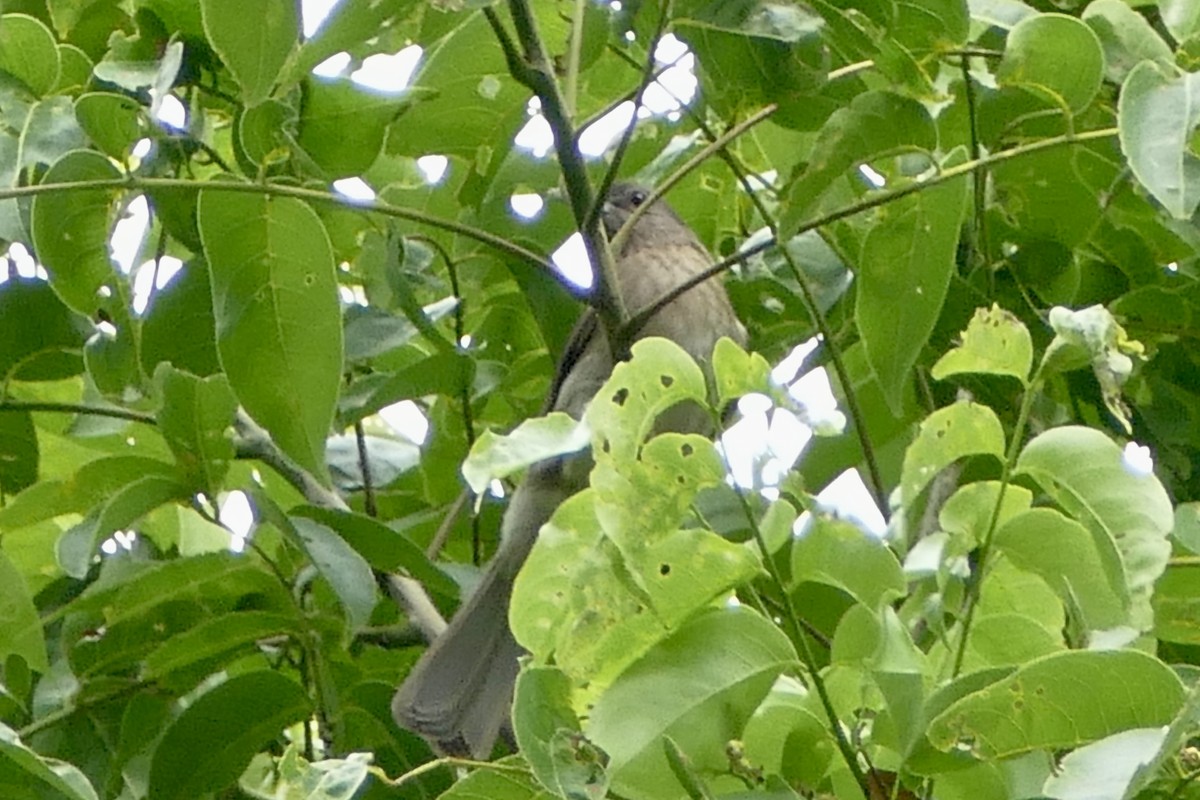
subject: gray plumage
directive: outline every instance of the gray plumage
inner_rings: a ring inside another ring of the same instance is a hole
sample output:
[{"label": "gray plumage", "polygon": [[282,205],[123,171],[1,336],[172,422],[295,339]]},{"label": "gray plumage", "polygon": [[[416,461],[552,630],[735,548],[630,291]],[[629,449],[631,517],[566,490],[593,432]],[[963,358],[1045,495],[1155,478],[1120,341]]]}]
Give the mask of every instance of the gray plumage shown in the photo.
[{"label": "gray plumage", "polygon": [[[446,630],[423,655],[394,696],[392,711],[398,725],[420,734],[445,754],[487,759],[501,730],[507,725],[519,658],[523,653],[508,628],[508,606],[514,580],[542,527],[563,500],[585,487],[591,458],[582,455],[535,464],[512,496],[502,523],[501,544],[472,595],[463,603]],[[711,266],[712,260],[693,232],[663,201],[645,209],[614,259],[622,298],[630,314],[650,305],[672,289]],[[718,339],[725,335],[744,345],[747,334],[734,313],[719,277],[689,290],[649,319],[636,338],[659,336],[672,339],[698,361],[707,362]],[[608,340],[595,314],[589,309],[576,326],[558,366],[544,410],[565,411],[579,419],[587,404],[613,371]],[[620,182],[612,187],[602,217],[610,239],[650,193],[642,186]],[[694,415],[675,415],[666,424],[671,429],[696,429],[706,424]]]}]

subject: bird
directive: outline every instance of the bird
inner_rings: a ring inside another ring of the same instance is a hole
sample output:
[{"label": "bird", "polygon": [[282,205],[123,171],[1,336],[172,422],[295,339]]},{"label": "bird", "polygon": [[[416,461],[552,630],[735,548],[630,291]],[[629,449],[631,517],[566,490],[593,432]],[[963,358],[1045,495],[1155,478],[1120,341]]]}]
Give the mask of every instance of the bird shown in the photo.
[{"label": "bird", "polygon": [[[541,529],[561,502],[586,487],[592,459],[584,453],[534,463],[513,494],[503,517],[499,547],[473,592],[411,670],[393,697],[392,714],[399,726],[420,735],[443,755],[488,759],[501,732],[507,731],[513,691],[523,651],[508,626],[509,601],[514,581]],[[613,259],[623,305],[632,313],[649,307],[672,290],[712,266],[713,261],[694,231],[663,200],[656,200],[641,212]],[[654,336],[671,339],[701,364],[709,360],[719,338],[728,337],[744,346],[748,337],[718,276],[693,287],[662,307],[634,335],[634,340]],[[567,342],[542,412],[561,411],[580,419],[589,402],[613,372],[614,360],[603,324],[593,308],[584,311]],[[651,199],[651,191],[641,184],[621,182],[612,185],[602,207],[601,222],[610,241],[635,210]],[[666,426],[671,430],[711,427],[709,416],[676,414]]]}]

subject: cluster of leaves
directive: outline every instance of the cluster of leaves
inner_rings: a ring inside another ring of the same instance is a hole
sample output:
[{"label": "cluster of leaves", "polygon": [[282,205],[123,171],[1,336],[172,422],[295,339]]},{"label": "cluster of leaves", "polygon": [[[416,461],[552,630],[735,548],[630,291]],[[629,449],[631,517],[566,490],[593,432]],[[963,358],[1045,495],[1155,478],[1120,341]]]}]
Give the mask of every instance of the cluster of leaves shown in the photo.
[{"label": "cluster of leaves", "polygon": [[[48,277],[0,281],[0,794],[17,798],[192,798],[240,791],[254,796],[643,797],[1200,797],[1194,739],[1200,727],[1200,400],[1196,118],[1200,16],[1191,0],[1012,0],[643,2],[344,2],[306,39],[292,0],[2,0],[0,12],[0,240],[31,249]],[[553,417],[497,439],[537,410],[579,305],[543,257],[588,220],[580,201],[618,159],[621,173],[673,186],[669,200],[715,254],[741,262],[726,278],[755,354],[722,341],[707,376],[669,341],[639,341],[578,427]],[[584,436],[595,442],[591,486],[558,509],[517,582],[511,625],[532,656],[520,678],[512,715],[519,753],[453,783],[422,742],[392,724],[388,700],[420,649],[420,637],[376,581],[391,573],[416,578],[447,614],[492,542],[502,502],[485,494],[473,511],[461,475],[478,488]],[[686,399],[718,411],[747,391],[768,394],[778,420],[797,410],[768,367],[816,333],[850,429],[814,441],[777,486],[731,489],[720,450],[701,436],[649,435],[658,411]],[[699,98],[673,118],[647,117],[606,159],[580,160],[572,136],[644,90],[664,30],[684,41],[696,58]],[[184,266],[142,305],[108,250],[118,216],[143,197],[152,213],[139,263],[154,276],[170,255]],[[411,88],[388,95],[312,69],[340,52],[353,64],[416,43],[424,52]],[[814,495],[856,466],[889,518],[886,542],[825,511]],[[556,133],[559,158],[537,159],[514,145],[536,94]],[[219,501],[235,489],[249,494],[257,522],[247,553],[234,553]],[[423,410],[431,430],[419,447],[381,423],[376,412],[406,399]],[[509,198],[535,191],[548,201],[535,221],[514,217]],[[352,176],[374,189],[374,201],[348,201],[329,186]],[[1140,468],[1121,446],[1129,438],[1151,446],[1155,471]],[[446,156],[447,177],[430,186],[416,159]],[[181,129],[156,121],[168,101],[187,112]],[[101,542],[129,544],[100,558]]]}]

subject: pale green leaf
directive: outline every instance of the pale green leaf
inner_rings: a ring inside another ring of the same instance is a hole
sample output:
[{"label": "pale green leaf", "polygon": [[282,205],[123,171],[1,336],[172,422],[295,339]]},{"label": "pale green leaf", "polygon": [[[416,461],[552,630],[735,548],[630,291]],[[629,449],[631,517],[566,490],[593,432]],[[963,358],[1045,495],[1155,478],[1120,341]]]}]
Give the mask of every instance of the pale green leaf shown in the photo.
[{"label": "pale green leaf", "polygon": [[1025,384],[1031,367],[1033,354],[1031,338],[1027,329],[1016,316],[995,305],[990,309],[978,309],[962,335],[961,343],[944,354],[931,368],[931,375],[938,380],[962,373],[1009,375]]},{"label": "pale green leaf", "polygon": [[1191,142],[1200,118],[1200,74],[1180,72],[1174,68],[1164,69],[1147,60],[1139,64],[1129,73],[1121,90],[1118,108],[1118,123],[1121,147],[1131,169],[1141,184],[1177,219],[1189,219],[1200,203],[1200,158],[1193,152]]},{"label": "pale green leaf", "polygon": [[[585,729],[590,739],[609,754],[614,788],[624,796],[674,796],[675,779],[667,767],[662,738],[669,735],[698,771],[728,769],[725,742],[740,738],[744,726],[781,671],[796,659],[791,645],[779,629],[753,611],[741,608],[711,610],[698,616],[655,647],[621,675],[594,704]],[[654,714],[629,714],[634,708],[654,708]]]},{"label": "pale green leaf", "polygon": [[1096,538],[1105,537],[1115,544],[1124,565],[1124,579],[1132,601],[1131,620],[1135,628],[1145,631],[1153,623],[1149,604],[1155,582],[1165,569],[1170,552],[1167,536],[1173,525],[1172,505],[1162,485],[1153,474],[1138,474],[1125,464],[1121,449],[1104,434],[1094,429],[1074,426],[1065,426],[1047,431],[1029,443],[1018,458],[1017,473],[1030,476],[1070,515],[1086,526]]},{"label": "pale green leaf", "polygon": [[1179,678],[1161,661],[1138,651],[1071,651],[1050,655],[1026,664],[1009,677],[954,703],[930,723],[930,739],[938,748],[966,747],[983,759],[1007,758],[1041,748],[1072,748],[1125,730],[1168,725],[1183,704],[1184,694]]},{"label": "pale green leaf", "polygon": [[902,502],[907,506],[915,502],[920,494],[941,470],[958,459],[974,455],[990,455],[1000,459],[1004,458],[1004,431],[998,418],[989,407],[968,401],[955,403],[932,413],[921,423],[916,440],[909,447],[905,454],[901,478]]}]

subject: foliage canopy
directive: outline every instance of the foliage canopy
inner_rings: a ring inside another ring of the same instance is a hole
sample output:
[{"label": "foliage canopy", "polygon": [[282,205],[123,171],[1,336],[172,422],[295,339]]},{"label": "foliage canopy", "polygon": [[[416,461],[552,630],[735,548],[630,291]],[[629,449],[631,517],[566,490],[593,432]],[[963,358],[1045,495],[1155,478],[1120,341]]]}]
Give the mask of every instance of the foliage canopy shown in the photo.
[{"label": "foliage canopy", "polygon": [[[669,0],[345,1],[307,38],[292,0],[4,0],[0,5],[0,242],[31,250],[46,277],[20,277],[9,260],[0,293],[0,795],[14,798],[271,797],[648,797],[1200,798],[1200,285],[1198,279],[1200,16],[1193,0],[812,0]],[[389,697],[423,645],[387,585],[411,602],[414,578],[447,614],[493,544],[503,500],[477,490],[590,439],[599,443],[590,487],[561,506],[519,578],[511,624],[529,653],[512,712],[519,753],[455,777],[389,718]],[[583,295],[546,258],[576,229],[598,269],[590,299],[616,338],[646,310],[617,308],[592,204],[616,172],[660,187],[725,267],[729,293],[751,333],[751,353],[725,340],[712,357],[713,383],[669,341],[642,340],[590,409],[584,423],[534,417]],[[770,444],[745,485],[730,487],[721,449],[699,436],[647,436],[656,411],[683,397],[721,408],[748,392],[769,397]],[[669,115],[646,116],[600,158],[582,158],[575,138],[594,121],[656,91],[655,45],[669,32],[694,54],[698,97]],[[769,369],[814,335],[821,345],[804,369],[826,368],[847,424],[813,439],[793,465],[807,410]],[[889,523],[882,541],[816,497],[845,470],[857,468]],[[367,57],[421,46],[421,66],[404,92],[372,92],[347,77]],[[115,265],[108,245],[119,216],[140,201],[152,212],[135,275]],[[246,552],[233,552],[220,500],[236,490],[248,494],[257,521]],[[379,411],[410,400],[430,423],[419,446],[382,423]],[[557,138],[550,158],[536,158],[513,141],[538,108]],[[538,193],[546,207],[531,221],[512,214],[512,196]],[[354,201],[330,187],[359,177],[375,198]],[[428,183],[417,159],[446,156],[446,177]],[[165,103],[186,110],[180,129],[156,121]],[[312,71],[338,53],[350,64],[335,78]],[[171,256],[184,265],[168,282],[154,280]]]}]

